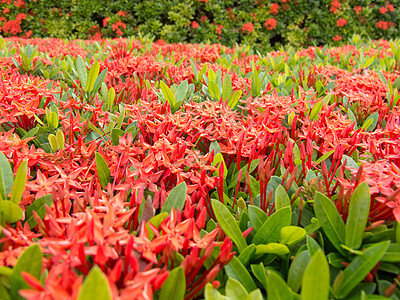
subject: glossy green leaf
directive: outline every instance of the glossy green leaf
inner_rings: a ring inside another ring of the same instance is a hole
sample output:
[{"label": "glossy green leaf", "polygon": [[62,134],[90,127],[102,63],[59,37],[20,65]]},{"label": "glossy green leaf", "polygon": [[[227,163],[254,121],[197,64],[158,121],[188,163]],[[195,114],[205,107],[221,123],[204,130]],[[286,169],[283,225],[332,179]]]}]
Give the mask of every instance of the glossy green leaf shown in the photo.
[{"label": "glossy green leaf", "polygon": [[170,88],[162,81],[160,81],[160,87],[163,95],[166,101],[169,103],[171,107],[174,107],[175,105],[175,97],[172,92]]},{"label": "glossy green leaf", "polygon": [[210,81],[208,85],[208,90],[210,94],[210,95],[214,101],[219,101],[221,97],[220,90],[218,86],[214,81]]},{"label": "glossy green leaf", "polygon": [[104,189],[107,186],[111,179],[110,176],[110,171],[108,166],[105,160],[101,154],[97,152],[95,154],[96,166],[97,174],[101,185]]},{"label": "glossy green leaf", "polygon": [[254,66],[253,69],[252,83],[251,88],[251,95],[254,97],[261,96],[261,83],[258,72]]},{"label": "glossy green leaf", "polygon": [[113,145],[115,146],[119,145],[119,137],[123,136],[124,134],[124,133],[121,129],[115,128],[114,127],[111,131],[111,136]]},{"label": "glossy green leaf", "polygon": [[228,276],[229,277],[237,280],[245,287],[248,292],[250,292],[256,289],[257,288],[251,276],[247,270],[243,265],[238,259],[235,255],[229,264],[224,267],[225,270]]},{"label": "glossy green leaf", "polygon": [[189,88],[188,82],[187,80],[183,80],[179,85],[176,90],[175,97],[175,102],[177,103],[183,100],[184,100]]},{"label": "glossy green leaf", "polygon": [[264,300],[264,298],[260,290],[261,289],[256,289],[258,290],[255,290],[249,293],[247,296],[244,300]]},{"label": "glossy green leaf", "polygon": [[330,283],[330,275],[329,266],[325,256],[322,251],[319,251],[314,254],[309,263],[304,273],[302,284],[301,292],[302,300],[323,300],[328,299],[329,295]]},{"label": "glossy green leaf", "polygon": [[[218,168],[219,168],[222,162],[223,168],[223,175],[225,179],[226,177],[228,172],[227,167],[225,163],[224,159],[221,153],[217,153],[214,157],[212,164],[214,166]],[[219,170],[218,170],[213,173],[215,177],[216,176],[219,176]]]},{"label": "glossy green leaf", "polygon": [[38,214],[41,219],[43,219],[46,213],[45,205],[47,204],[50,207],[52,203],[52,196],[49,194],[35,200],[25,211],[25,219],[28,223],[31,229],[35,227],[37,223],[33,216],[33,211],[34,211]]},{"label": "glossy green leaf", "polygon": [[24,191],[25,189],[27,174],[27,161],[23,161],[18,168],[15,178],[15,180],[12,188],[11,193],[10,201],[18,206],[20,202]]},{"label": "glossy green leaf", "polygon": [[92,92],[94,87],[95,82],[99,74],[100,66],[98,61],[95,61],[93,65],[91,67],[88,73],[87,84],[85,88],[85,91],[88,92]]},{"label": "glossy green leaf", "polygon": [[322,105],[323,105],[322,101],[317,103],[316,103],[310,113],[310,119],[311,121],[316,120],[318,120],[318,116],[322,109]]},{"label": "glossy green leaf", "polygon": [[346,225],[345,236],[345,245],[353,249],[357,249],[361,247],[363,235],[368,220],[370,203],[371,199],[368,185],[365,181],[356,187],[350,200],[349,209]]},{"label": "glossy green leaf", "polygon": [[379,118],[379,114],[380,113],[376,112],[372,114],[363,122],[362,128],[364,128],[366,132],[370,132],[374,130],[377,124]]},{"label": "glossy green leaf", "polygon": [[228,106],[232,109],[235,107],[241,97],[243,92],[241,91],[243,90],[238,90],[236,91],[235,91],[231,97],[228,102]]},{"label": "glossy green leaf", "polygon": [[383,241],[372,246],[363,251],[363,255],[357,256],[354,258],[352,262],[348,265],[344,271],[344,275],[343,280],[339,288],[336,296],[340,299],[345,299],[347,295],[351,292],[356,285],[363,280],[368,273],[372,270],[381,259],[386,251],[391,241]]},{"label": "glossy green leaf", "polygon": [[309,263],[311,258],[308,250],[298,253],[292,262],[289,269],[287,282],[289,287],[295,292],[299,291],[302,283],[302,279],[305,271]]},{"label": "glossy green leaf", "polygon": [[221,293],[216,289],[214,287],[211,283],[207,283],[205,287],[204,294],[205,300],[229,300],[229,298],[225,296],[221,295]]},{"label": "glossy green leaf", "polygon": [[251,260],[254,256],[256,252],[256,246],[253,244],[251,244],[243,250],[238,257],[238,258],[243,265],[246,266],[248,265]]},{"label": "glossy green leaf", "polygon": [[295,226],[286,226],[281,229],[280,236],[280,243],[290,246],[304,239],[306,235],[306,230],[303,228]]},{"label": "glossy green leaf", "polygon": [[108,69],[106,68],[99,74],[95,80],[94,85],[92,91],[93,93],[97,93],[103,83],[103,82],[107,75]]},{"label": "glossy green leaf", "polygon": [[87,82],[87,70],[86,65],[84,61],[81,56],[78,56],[75,63],[76,65],[76,70],[78,74],[79,79],[81,83],[81,87],[84,89],[86,88]]},{"label": "glossy green leaf", "polygon": [[111,290],[108,281],[106,277],[103,273],[98,266],[94,266],[89,273],[83,283],[79,292],[78,296],[78,300],[96,299],[97,300],[111,300],[112,298]]},{"label": "glossy green leaf", "polygon": [[334,153],[334,150],[332,150],[326,153],[322,156],[316,161],[315,162],[314,164],[317,165],[329,157]]},{"label": "glossy green leaf", "polygon": [[285,281],[283,280],[281,276],[276,273],[276,272],[271,270],[267,270],[267,287],[268,299],[281,300],[288,300],[293,299],[293,296]]},{"label": "glossy green leaf", "polygon": [[340,253],[345,253],[340,244],[344,244],[345,236],[346,229],[343,221],[336,207],[331,200],[324,195],[316,191],[314,205],[315,214],[321,225],[325,233],[331,242]]},{"label": "glossy green leaf", "polygon": [[229,210],[225,206],[224,204],[217,200],[212,199],[212,206],[218,223],[221,227],[224,232],[230,237],[237,247],[240,254],[247,246],[246,241],[238,225]]},{"label": "glossy green leaf", "polygon": [[248,208],[248,212],[250,220],[253,226],[255,231],[257,232],[262,226],[266,221],[268,218],[267,214],[261,209],[258,207],[253,205],[249,205]]},{"label": "glossy green leaf", "polygon": [[8,160],[5,155],[1,152],[0,153],[0,199],[5,200],[8,198],[8,194],[11,192],[11,188],[13,185],[13,174]]},{"label": "glossy green leaf", "polygon": [[225,289],[225,293],[228,298],[232,300],[240,300],[244,299],[248,296],[248,292],[246,290],[240,282],[232,278],[228,278]]},{"label": "glossy green leaf", "polygon": [[39,279],[41,274],[42,268],[42,263],[43,255],[40,248],[37,244],[33,244],[25,249],[23,253],[19,257],[15,266],[13,269],[13,274],[11,275],[10,286],[10,295],[12,299],[23,299],[18,293],[20,289],[29,289],[29,285],[24,281],[21,275],[22,271],[26,272]]},{"label": "glossy green leaf", "polygon": [[160,291],[159,299],[174,300],[183,300],[185,296],[186,288],[186,280],[185,273],[183,267],[179,266],[170,271],[170,272]]},{"label": "glossy green leaf", "polygon": [[275,204],[276,210],[278,210],[284,207],[290,206],[290,200],[288,195],[285,189],[282,185],[279,185],[275,191]]},{"label": "glossy green leaf", "polygon": [[391,243],[382,258],[382,262],[400,262],[400,244],[396,243]]},{"label": "glossy green leaf", "polygon": [[20,220],[23,216],[23,212],[21,208],[19,206],[12,202],[8,201],[0,201],[0,224],[8,223],[9,224],[15,223]]},{"label": "glossy green leaf", "polygon": [[309,255],[312,257],[317,251],[321,250],[321,248],[317,242],[316,242],[314,238],[313,238],[308,235],[307,235],[306,239],[306,243],[308,251],[309,251]]},{"label": "glossy green leaf", "polygon": [[182,210],[184,206],[187,194],[187,186],[185,182],[182,182],[173,188],[169,193],[162,207],[161,212],[165,212],[170,213],[172,209],[173,208]]},{"label": "glossy green leaf", "polygon": [[262,262],[258,263],[260,264],[254,265],[256,264],[251,265],[251,270],[254,276],[255,276],[265,289],[267,289],[267,279],[266,272],[264,266]]},{"label": "glossy green leaf", "polygon": [[107,100],[107,110],[110,111],[113,105],[115,98],[115,90],[112,86],[109,91],[108,89],[108,96],[106,102]]},{"label": "glossy green leaf", "polygon": [[223,99],[225,102],[228,98],[228,101],[232,95],[232,81],[230,76],[228,72],[227,72],[224,77],[223,82],[222,91],[223,95]]},{"label": "glossy green leaf", "polygon": [[288,247],[286,245],[278,243],[270,243],[266,244],[256,245],[256,255],[270,254],[274,254],[279,256],[283,256],[289,253],[290,253],[290,251]]},{"label": "glossy green leaf", "polygon": [[273,214],[266,220],[260,229],[253,238],[252,243],[257,245],[262,244],[267,244],[273,242],[277,242],[280,237],[280,232],[283,227],[290,225],[291,221],[291,211],[290,207],[284,207]]}]

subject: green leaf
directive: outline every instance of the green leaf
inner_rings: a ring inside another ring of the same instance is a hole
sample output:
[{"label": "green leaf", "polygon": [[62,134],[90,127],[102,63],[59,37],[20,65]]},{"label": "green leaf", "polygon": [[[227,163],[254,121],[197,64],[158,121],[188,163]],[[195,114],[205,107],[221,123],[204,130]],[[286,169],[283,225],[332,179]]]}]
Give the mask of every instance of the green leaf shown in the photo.
[{"label": "green leaf", "polygon": [[296,255],[296,256],[291,264],[288,274],[288,278],[287,281],[288,285],[294,292],[298,292],[300,289],[304,273],[311,259],[310,255],[308,250],[304,251],[303,251]]},{"label": "green leaf", "polygon": [[286,226],[281,229],[280,236],[280,243],[290,246],[304,239],[306,235],[306,230],[303,228],[295,226]]},{"label": "green leaf", "polygon": [[381,81],[384,85],[388,85],[387,79],[386,78],[382,72],[378,70],[378,74]]},{"label": "green leaf", "polygon": [[316,242],[314,238],[313,238],[308,235],[307,234],[306,240],[307,248],[309,252],[309,255],[312,257],[317,251],[321,250],[321,248],[317,242]]},{"label": "green leaf", "polygon": [[101,154],[97,152],[95,152],[95,157],[97,170],[97,174],[99,179],[99,181],[102,187],[105,188],[108,184],[110,181],[110,171],[107,165],[105,160]]},{"label": "green leaf", "polygon": [[253,72],[251,90],[251,95],[254,97],[261,96],[261,83],[258,72],[254,66],[253,67]]},{"label": "green leaf", "polygon": [[316,120],[318,120],[318,114],[321,112],[322,108],[322,101],[317,103],[316,103],[310,113],[310,119],[311,121]]},{"label": "green leaf", "polygon": [[93,94],[97,93],[101,86],[103,82],[107,75],[108,69],[106,68],[98,75],[94,83],[93,90]]},{"label": "green leaf", "polygon": [[21,275],[22,271],[26,272],[38,279],[40,279],[42,268],[42,263],[43,255],[40,248],[37,244],[33,244],[25,249],[18,259],[17,263],[13,269],[10,282],[10,295],[12,299],[24,299],[17,293],[22,289],[30,289],[29,285],[24,281]]},{"label": "green leaf", "polygon": [[14,184],[11,191],[11,196],[10,201],[18,206],[20,202],[25,189],[27,174],[27,162],[26,160],[21,163],[21,164],[18,169],[16,174]]},{"label": "green leaf", "polygon": [[113,105],[115,97],[115,90],[112,86],[109,91],[108,89],[107,107],[107,110],[110,111]]},{"label": "green leaf", "polygon": [[340,299],[345,299],[347,295],[351,292],[358,283],[362,281],[365,277],[376,265],[380,261],[389,245],[391,241],[383,241],[372,246],[363,251],[363,255],[357,256],[354,259],[346,268],[344,271],[344,277],[338,291],[337,296]]},{"label": "green leaf", "polygon": [[243,265],[246,266],[247,266],[255,254],[256,252],[256,246],[253,244],[251,244],[243,250],[238,257],[238,258]]},{"label": "green leaf", "polygon": [[232,81],[230,76],[229,73],[226,73],[223,80],[222,93],[223,91],[223,99],[225,102],[228,98],[228,101],[232,95]]},{"label": "green leaf", "polygon": [[353,249],[359,249],[362,243],[363,234],[366,226],[369,214],[370,202],[371,199],[368,185],[365,181],[356,187],[350,200],[349,209],[346,225],[345,236],[345,245]]},{"label": "green leaf", "polygon": [[332,150],[326,153],[322,156],[316,161],[315,160],[315,165],[317,165],[326,159],[335,152],[333,151],[335,150]]},{"label": "green leaf", "polygon": [[349,108],[347,111],[347,115],[349,119],[353,122],[355,122],[355,128],[357,131],[357,120],[352,110]]},{"label": "green leaf", "polygon": [[232,109],[234,108],[241,97],[243,92],[241,91],[243,90],[238,90],[236,91],[235,91],[231,97],[228,102],[228,106]]},{"label": "green leaf", "polygon": [[184,206],[187,194],[187,186],[185,182],[182,182],[173,188],[169,193],[162,207],[161,212],[165,212],[170,213],[172,209],[173,208],[182,210]]},{"label": "green leaf", "polygon": [[210,283],[206,283],[204,294],[205,300],[229,300],[229,298],[220,294],[218,290],[214,288],[212,284]]},{"label": "green leaf", "polygon": [[238,259],[235,255],[229,264],[224,267],[226,272],[229,277],[237,280],[245,287],[248,292],[250,292],[256,289],[258,289],[257,288],[251,276],[247,270],[243,265]]},{"label": "green leaf", "polygon": [[21,208],[19,206],[12,202],[8,201],[0,201],[0,224],[2,224],[6,223],[11,224],[16,222],[20,220],[23,216],[23,212]]},{"label": "green leaf", "polygon": [[79,292],[78,299],[79,300],[95,299],[98,300],[112,300],[111,290],[108,281],[106,277],[103,273],[98,266],[94,266],[91,270],[86,278],[83,283]]},{"label": "green leaf", "polygon": [[111,131],[111,136],[113,145],[115,146],[119,145],[119,137],[123,136],[124,134],[124,133],[121,129],[117,128],[113,128]]},{"label": "green leaf", "polygon": [[249,205],[248,208],[248,212],[250,220],[256,232],[259,230],[268,218],[267,214],[261,209],[258,207],[253,205]]},{"label": "green leaf", "polygon": [[175,97],[172,92],[170,88],[162,81],[160,81],[160,87],[163,95],[166,100],[167,100],[171,107],[172,109],[175,105]]},{"label": "green leaf", "polygon": [[265,289],[267,289],[267,278],[264,266],[262,262],[261,262],[257,265],[253,264],[252,266],[251,264],[251,270],[254,275],[260,282],[264,288]]},{"label": "green leaf", "polygon": [[88,74],[87,83],[85,90],[87,92],[92,92],[94,87],[95,82],[99,74],[100,66],[98,61],[95,61],[91,68],[90,69]]},{"label": "green leaf", "polygon": [[389,246],[382,258],[382,262],[400,262],[400,244],[393,243],[389,245]]},{"label": "green leaf", "polygon": [[43,219],[46,214],[45,206],[46,204],[50,207],[52,203],[52,196],[49,194],[35,200],[25,211],[25,219],[28,223],[31,229],[35,227],[37,223],[33,216],[33,211],[34,211],[38,214],[41,219]]},{"label": "green leaf", "polygon": [[187,80],[183,80],[179,85],[176,90],[175,97],[176,104],[177,103],[181,101],[184,100],[188,90],[188,82]]},{"label": "green leaf", "polygon": [[58,146],[57,140],[55,135],[53,134],[49,134],[48,136],[48,140],[50,145],[53,152],[57,151],[59,149]]},{"label": "green leaf", "polygon": [[379,118],[379,114],[380,113],[376,112],[372,114],[364,121],[364,122],[361,128],[365,129],[366,132],[370,132],[374,130],[377,124]]},{"label": "green leaf", "polygon": [[323,300],[328,299],[329,295],[330,283],[330,275],[329,266],[325,256],[322,251],[317,251],[313,256],[304,273],[301,292],[302,300]]},{"label": "green leaf", "polygon": [[218,86],[214,81],[210,81],[208,85],[208,90],[213,100],[218,101],[219,101],[221,97],[220,92],[220,90]]},{"label": "green leaf", "polygon": [[268,299],[281,300],[288,300],[293,299],[293,296],[285,281],[283,280],[281,276],[276,273],[276,272],[271,270],[267,270],[267,285]]},{"label": "green leaf", "polygon": [[344,223],[336,207],[329,198],[322,194],[316,191],[314,205],[315,214],[328,238],[335,247],[341,254],[346,254],[340,244],[344,244],[345,234],[346,231]]},{"label": "green leaf", "polygon": [[288,247],[282,244],[278,243],[270,243],[266,244],[256,245],[256,255],[273,254],[280,256],[283,256],[289,253],[290,253],[290,251]]},{"label": "green leaf", "polygon": [[[225,293],[228,298],[232,300],[240,300],[244,299],[248,296],[248,292],[246,290],[240,282],[232,278],[228,278],[225,289]],[[164,298],[159,298],[162,299]]]},{"label": "green leaf", "polygon": [[160,291],[159,299],[174,300],[183,300],[185,295],[186,289],[186,280],[185,273],[183,267],[179,266],[172,270],[169,274]]},{"label": "green leaf", "polygon": [[0,200],[4,200],[8,199],[8,195],[11,191],[11,187],[13,186],[13,174],[8,160],[5,155],[1,152],[0,153]]},{"label": "green leaf", "polygon": [[266,220],[260,229],[253,238],[252,243],[257,245],[262,244],[267,244],[273,242],[277,242],[280,237],[280,232],[283,227],[290,225],[291,221],[291,211],[290,207],[284,207],[273,214]]},{"label": "green leaf", "polygon": [[279,185],[276,190],[275,193],[275,204],[276,210],[278,210],[284,207],[286,207],[290,206],[290,200],[288,195],[285,189],[282,185]]},{"label": "green leaf", "polygon": [[[228,172],[227,167],[225,163],[224,159],[221,153],[217,153],[214,157],[212,164],[214,166],[218,168],[219,168],[222,162],[223,166],[223,175],[225,179],[226,177]],[[218,170],[213,173],[215,177],[216,176],[219,176],[219,170]]]},{"label": "green leaf", "polygon": [[212,205],[217,221],[221,227],[224,232],[230,237],[237,247],[240,254],[247,246],[246,241],[238,225],[230,212],[226,206],[218,200],[212,199]]},{"label": "green leaf", "polygon": [[81,83],[82,88],[85,89],[87,84],[87,70],[86,65],[84,61],[81,56],[78,56],[75,63],[76,64],[76,68],[78,75],[79,79]]},{"label": "green leaf", "polygon": [[260,289],[256,289],[258,290],[255,290],[249,293],[247,297],[243,300],[264,300],[264,297],[263,297],[261,292]]}]

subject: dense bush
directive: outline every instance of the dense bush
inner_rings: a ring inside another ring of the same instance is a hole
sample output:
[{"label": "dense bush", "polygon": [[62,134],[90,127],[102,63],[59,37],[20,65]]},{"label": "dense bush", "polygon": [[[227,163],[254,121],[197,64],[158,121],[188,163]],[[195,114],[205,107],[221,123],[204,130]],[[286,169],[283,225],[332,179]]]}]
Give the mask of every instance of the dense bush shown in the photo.
[{"label": "dense bush", "polygon": [[150,34],[169,43],[186,42],[197,43],[204,42],[221,43],[231,46],[236,43],[253,45],[263,50],[288,44],[296,47],[317,44],[338,43],[356,33],[365,35],[375,39],[384,38],[389,39],[398,36],[400,12],[395,0],[306,0],[277,0],[273,1],[263,0],[171,0],[164,1],[144,0],[92,0],[60,0],[35,0],[24,3],[24,0],[1,0],[0,8],[3,12],[0,22],[2,36],[8,36],[78,38],[84,39],[89,38],[113,37]]}]

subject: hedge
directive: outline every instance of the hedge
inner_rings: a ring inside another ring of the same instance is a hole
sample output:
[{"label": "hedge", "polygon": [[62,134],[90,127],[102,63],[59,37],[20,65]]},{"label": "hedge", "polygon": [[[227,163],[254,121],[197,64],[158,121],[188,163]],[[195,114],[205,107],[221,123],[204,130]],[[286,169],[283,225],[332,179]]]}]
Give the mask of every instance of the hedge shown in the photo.
[{"label": "hedge", "polygon": [[168,43],[177,43],[181,42],[194,43],[211,42],[231,46],[237,43],[251,45],[261,50],[275,49],[285,45],[303,47],[311,45],[336,44],[345,41],[355,33],[370,37],[372,39],[393,38],[399,35],[400,10],[397,6],[398,0],[381,0],[377,1],[365,0],[281,0],[270,1],[264,0],[169,0],[162,1],[146,0],[35,0],[24,2],[24,0],[1,0],[0,7],[2,14],[0,21],[1,35],[6,36],[39,37],[53,37],[73,39],[88,39],[113,38],[123,36],[151,35],[155,40],[162,40]]}]

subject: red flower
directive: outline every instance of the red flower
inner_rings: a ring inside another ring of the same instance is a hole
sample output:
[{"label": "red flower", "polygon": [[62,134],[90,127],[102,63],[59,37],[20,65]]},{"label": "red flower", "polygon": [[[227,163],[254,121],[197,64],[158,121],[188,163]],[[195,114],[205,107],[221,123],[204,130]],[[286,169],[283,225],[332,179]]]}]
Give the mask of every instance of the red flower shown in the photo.
[{"label": "red flower", "polygon": [[376,23],[376,27],[381,29],[386,30],[396,25],[392,22],[388,22],[381,20]]},{"label": "red flower", "polygon": [[245,31],[247,31],[249,33],[253,32],[254,28],[254,25],[250,22],[248,23],[247,23],[242,26],[242,30]]},{"label": "red flower", "polygon": [[277,24],[277,20],[273,18],[269,18],[264,24],[264,25],[268,30],[272,30],[276,28]]},{"label": "red flower", "polygon": [[200,19],[201,22],[205,22],[207,20],[207,16],[205,15],[203,15]]},{"label": "red flower", "polygon": [[200,24],[195,21],[193,21],[192,24],[192,28],[196,29],[196,27],[197,29],[199,25]]},{"label": "red flower", "polygon": [[330,11],[335,14],[336,14],[338,9],[339,9],[341,5],[339,1],[338,0],[334,0],[334,2],[333,0],[331,4]]},{"label": "red flower", "polygon": [[337,41],[341,41],[342,40],[342,36],[338,35],[337,35],[333,37],[332,36],[332,40]]},{"label": "red flower", "polygon": [[357,15],[361,13],[362,11],[362,7],[361,6],[357,6],[353,8],[355,12]]},{"label": "red flower", "polygon": [[393,12],[394,10],[394,6],[392,4],[388,3],[387,4],[386,6],[389,11],[389,12]]},{"label": "red flower", "polygon": [[109,17],[107,17],[103,19],[103,27],[106,27],[108,25],[108,21]]},{"label": "red flower", "polygon": [[379,12],[382,14],[384,14],[389,10],[385,7],[380,7]]},{"label": "red flower", "polygon": [[8,7],[4,9],[3,12],[4,15],[10,12],[10,9]]},{"label": "red flower", "polygon": [[216,32],[216,33],[221,34],[222,34],[223,25],[217,25]]},{"label": "red flower", "polygon": [[117,14],[122,17],[125,17],[129,14],[127,12],[123,11],[118,11]]},{"label": "red flower", "polygon": [[343,27],[343,26],[347,25],[347,20],[343,18],[341,18],[337,20],[337,26],[339,27]]},{"label": "red flower", "polygon": [[279,13],[279,4],[275,3],[272,3],[271,6],[270,10],[270,14],[277,15],[275,14]]}]

